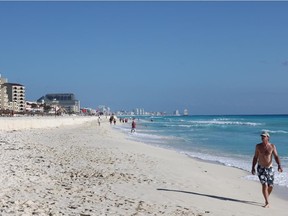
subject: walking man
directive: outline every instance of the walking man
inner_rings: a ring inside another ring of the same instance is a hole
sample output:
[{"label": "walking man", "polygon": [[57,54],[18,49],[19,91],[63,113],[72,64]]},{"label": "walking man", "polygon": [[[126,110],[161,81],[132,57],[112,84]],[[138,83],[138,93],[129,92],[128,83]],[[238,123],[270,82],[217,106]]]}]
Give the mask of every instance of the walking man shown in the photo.
[{"label": "walking man", "polygon": [[282,172],[283,171],[281,166],[280,159],[277,152],[276,147],[275,145],[269,142],[270,137],[269,133],[264,131],[261,135],[262,142],[256,145],[255,150],[255,152],[252,163],[252,168],[251,172],[254,176],[255,174],[255,166],[258,162],[257,168],[257,172],[260,182],[262,185],[262,193],[264,197],[265,201],[265,203],[263,207],[268,208],[269,206],[269,196],[271,193],[273,188],[274,176],[274,172],[272,164],[273,155],[275,160],[278,165],[278,172]]}]

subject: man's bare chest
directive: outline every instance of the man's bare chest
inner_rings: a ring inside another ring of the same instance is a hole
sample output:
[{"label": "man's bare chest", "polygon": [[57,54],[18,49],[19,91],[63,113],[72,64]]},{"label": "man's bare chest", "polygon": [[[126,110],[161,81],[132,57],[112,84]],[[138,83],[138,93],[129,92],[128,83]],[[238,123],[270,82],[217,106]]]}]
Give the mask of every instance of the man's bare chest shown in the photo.
[{"label": "man's bare chest", "polygon": [[271,155],[273,151],[273,147],[270,145],[264,145],[266,146],[261,146],[259,149],[260,155],[266,156],[270,156]]}]

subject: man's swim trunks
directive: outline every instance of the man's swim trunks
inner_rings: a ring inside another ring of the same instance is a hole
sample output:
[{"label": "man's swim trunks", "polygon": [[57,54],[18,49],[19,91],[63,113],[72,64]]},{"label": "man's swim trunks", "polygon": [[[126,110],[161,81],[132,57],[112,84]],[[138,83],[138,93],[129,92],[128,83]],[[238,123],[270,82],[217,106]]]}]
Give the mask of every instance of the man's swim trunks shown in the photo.
[{"label": "man's swim trunks", "polygon": [[268,167],[270,168],[263,167],[259,165],[257,167],[258,176],[261,183],[262,184],[268,184],[268,186],[273,186],[274,178],[274,172],[273,167]]}]

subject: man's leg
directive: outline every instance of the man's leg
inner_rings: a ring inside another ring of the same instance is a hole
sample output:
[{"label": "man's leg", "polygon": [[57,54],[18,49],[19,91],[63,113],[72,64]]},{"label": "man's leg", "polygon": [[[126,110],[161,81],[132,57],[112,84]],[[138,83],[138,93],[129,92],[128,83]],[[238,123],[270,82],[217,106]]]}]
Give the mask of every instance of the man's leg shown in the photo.
[{"label": "man's leg", "polygon": [[273,186],[269,185],[268,188],[268,197],[270,195],[273,189]]},{"label": "man's leg", "polygon": [[262,184],[262,191],[265,201],[265,205],[262,207],[267,208],[269,208],[269,199],[268,201],[269,196],[272,191],[273,187],[269,186],[266,185],[268,184]]}]

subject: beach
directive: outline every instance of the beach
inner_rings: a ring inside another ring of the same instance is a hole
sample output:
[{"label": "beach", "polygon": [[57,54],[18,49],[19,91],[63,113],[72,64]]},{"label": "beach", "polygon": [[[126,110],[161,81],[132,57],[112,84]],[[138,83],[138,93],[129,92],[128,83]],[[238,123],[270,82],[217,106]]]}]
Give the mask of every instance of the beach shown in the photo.
[{"label": "beach", "polygon": [[190,215],[241,216],[286,215],[287,201],[273,192],[270,198],[271,205],[269,209],[262,208],[264,201],[261,191],[261,183],[245,179],[247,172],[239,169],[197,160],[171,150],[145,144],[127,139],[126,135],[113,128],[105,117],[102,117],[101,126],[98,126],[97,117],[52,117],[48,118],[35,117],[31,118],[0,118],[0,149],[1,161],[0,170],[1,174],[0,195],[0,215],[124,215]]}]

